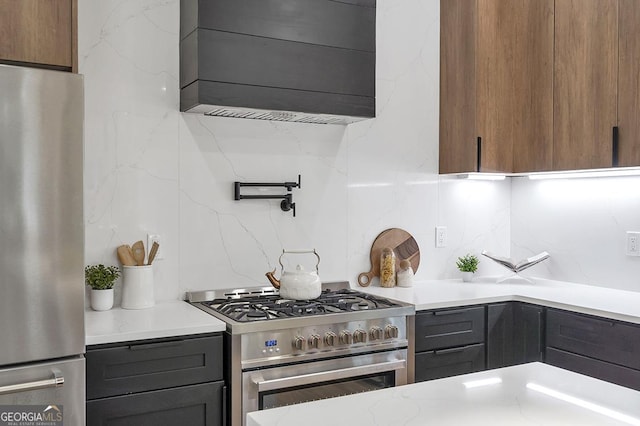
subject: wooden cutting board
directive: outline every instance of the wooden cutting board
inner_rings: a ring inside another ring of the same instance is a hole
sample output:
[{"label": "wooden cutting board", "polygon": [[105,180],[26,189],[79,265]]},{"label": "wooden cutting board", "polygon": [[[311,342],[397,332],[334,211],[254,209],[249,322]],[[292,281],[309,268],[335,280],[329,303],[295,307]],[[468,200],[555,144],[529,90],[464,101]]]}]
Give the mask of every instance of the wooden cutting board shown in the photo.
[{"label": "wooden cutting board", "polygon": [[374,277],[379,277],[380,273],[380,257],[382,250],[386,247],[392,248],[396,256],[396,271],[399,270],[399,265],[400,261],[405,259],[410,261],[414,274],[417,270],[420,262],[420,253],[418,244],[411,234],[404,230],[399,228],[391,228],[382,232],[377,236],[372,245],[370,255],[371,267],[370,271],[359,274],[358,279],[358,284],[364,287],[368,286]]}]

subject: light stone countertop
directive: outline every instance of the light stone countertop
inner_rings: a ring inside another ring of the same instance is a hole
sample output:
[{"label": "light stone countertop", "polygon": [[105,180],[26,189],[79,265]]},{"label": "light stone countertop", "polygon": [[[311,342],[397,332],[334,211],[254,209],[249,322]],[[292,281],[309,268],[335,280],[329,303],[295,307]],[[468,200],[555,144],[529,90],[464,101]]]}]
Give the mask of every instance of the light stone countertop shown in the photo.
[{"label": "light stone countertop", "polygon": [[176,336],[199,334],[223,331],[227,328],[225,323],[183,301],[176,300],[159,302],[151,308],[135,310],[128,310],[117,307],[107,311],[94,311],[89,308],[85,308],[85,345],[91,345]]},{"label": "light stone countertop", "polygon": [[[413,304],[417,311],[431,309],[509,301],[521,301],[640,324],[640,293],[593,286],[539,279],[535,279],[533,284],[520,280],[496,284],[494,278],[477,278],[469,284],[458,280],[416,281],[411,288],[383,288],[376,286],[353,288],[369,293]],[[214,332],[225,330],[225,323],[183,301],[161,301],[151,308],[139,310],[126,310],[118,307],[102,313],[85,308],[85,344],[89,345]]]},{"label": "light stone countertop", "polygon": [[356,288],[362,291],[384,297],[414,304],[417,311],[422,310],[509,301],[520,301],[536,304],[640,324],[640,293],[572,283],[532,278],[533,284],[520,279],[512,279],[508,282],[495,284],[495,278],[477,278],[472,282],[468,283],[457,280],[416,281],[413,287],[405,288],[396,287],[388,288],[370,286]]},{"label": "light stone countertop", "polygon": [[541,363],[526,364],[368,392],[249,413],[247,417],[247,426],[297,426],[303,423],[307,426],[344,425],[354,426],[483,425],[543,425],[547,426],[562,425],[640,425],[640,392]]}]

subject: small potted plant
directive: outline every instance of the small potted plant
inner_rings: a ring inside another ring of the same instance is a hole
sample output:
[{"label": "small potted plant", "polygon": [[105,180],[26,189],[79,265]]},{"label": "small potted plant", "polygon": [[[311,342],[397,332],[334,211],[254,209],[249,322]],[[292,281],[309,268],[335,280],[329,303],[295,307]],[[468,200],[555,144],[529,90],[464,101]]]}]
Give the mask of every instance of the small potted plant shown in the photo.
[{"label": "small potted plant", "polygon": [[462,277],[464,282],[468,282],[472,281],[473,275],[477,269],[479,263],[479,259],[474,255],[468,254],[457,259],[456,265],[462,273]]},{"label": "small potted plant", "polygon": [[92,309],[99,311],[109,310],[113,307],[114,295],[113,287],[120,274],[120,270],[114,266],[107,267],[102,264],[90,265],[85,267],[85,284],[91,287],[90,299]]}]

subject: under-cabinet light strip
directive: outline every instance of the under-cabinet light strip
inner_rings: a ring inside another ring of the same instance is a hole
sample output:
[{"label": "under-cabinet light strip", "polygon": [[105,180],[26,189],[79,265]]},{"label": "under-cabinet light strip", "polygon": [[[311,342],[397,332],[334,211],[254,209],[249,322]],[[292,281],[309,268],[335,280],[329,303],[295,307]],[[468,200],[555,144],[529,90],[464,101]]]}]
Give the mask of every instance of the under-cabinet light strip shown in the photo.
[{"label": "under-cabinet light strip", "polygon": [[578,171],[533,173],[528,175],[530,180],[555,179],[580,178],[605,177],[636,176],[640,176],[640,168],[622,168],[620,169],[612,169],[592,170]]},{"label": "under-cabinet light strip", "polygon": [[469,173],[465,174],[456,175],[459,179],[478,180],[488,180],[493,181],[504,180],[507,176],[504,174],[488,173]]}]

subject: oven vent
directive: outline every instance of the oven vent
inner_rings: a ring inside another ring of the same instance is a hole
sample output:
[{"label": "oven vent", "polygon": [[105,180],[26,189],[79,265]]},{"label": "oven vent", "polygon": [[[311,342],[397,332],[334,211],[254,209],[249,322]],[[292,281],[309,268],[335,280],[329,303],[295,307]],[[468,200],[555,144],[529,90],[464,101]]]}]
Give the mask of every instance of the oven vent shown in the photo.
[{"label": "oven vent", "polygon": [[339,116],[324,114],[309,114],[287,111],[273,111],[257,109],[230,107],[216,107],[203,113],[206,115],[233,118],[251,119],[272,121],[291,122],[314,124],[348,124],[365,119],[364,117]]}]

